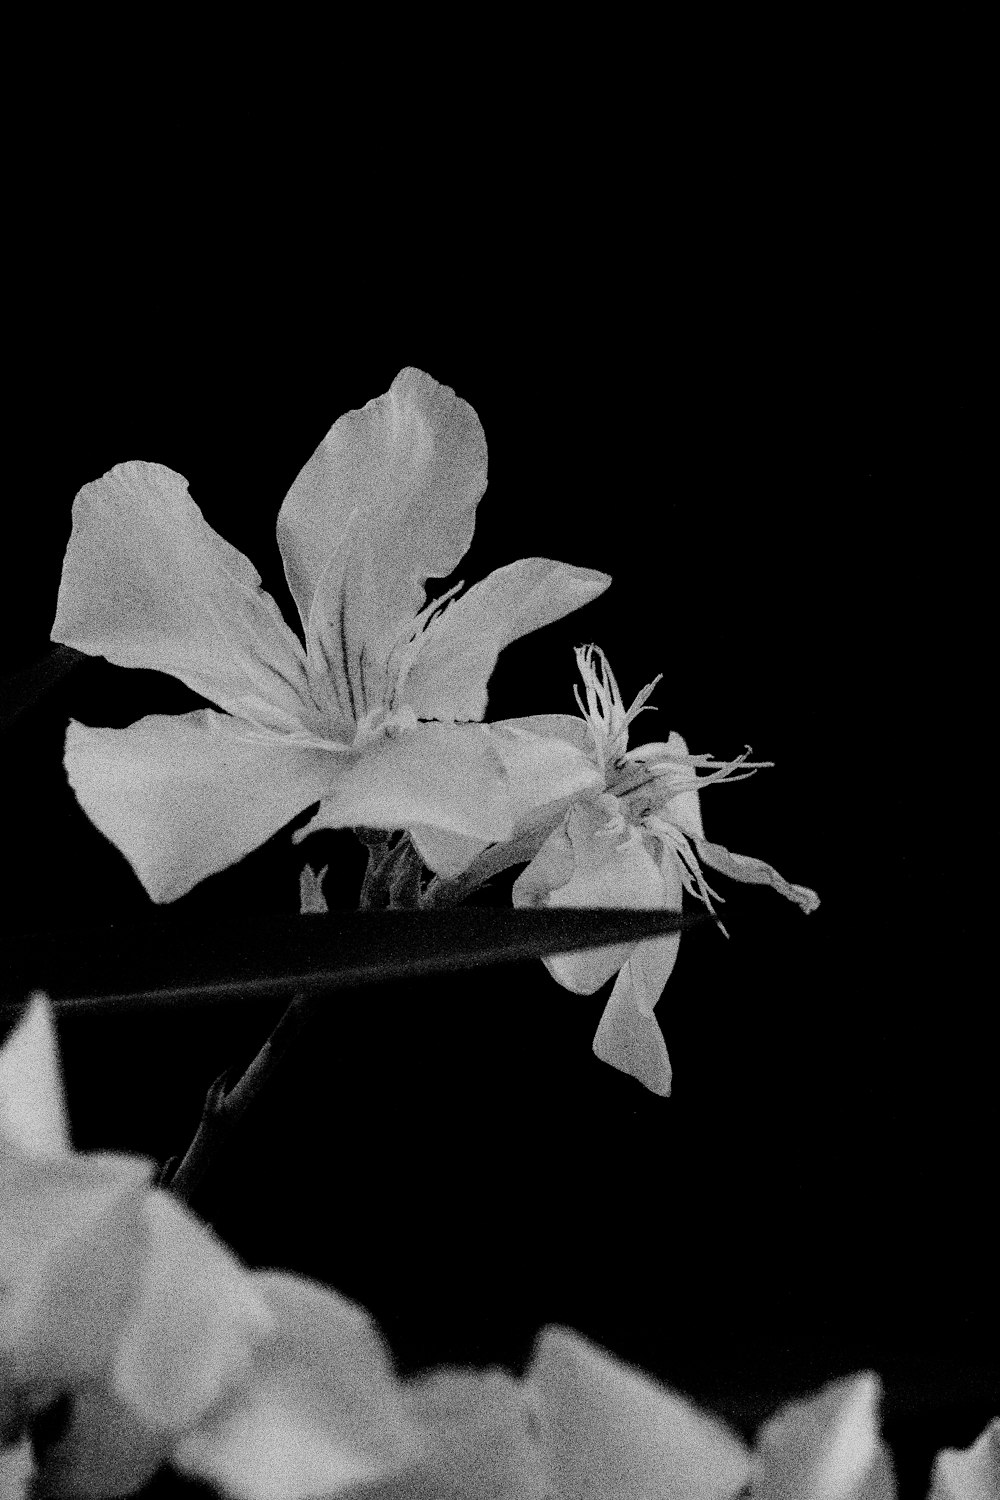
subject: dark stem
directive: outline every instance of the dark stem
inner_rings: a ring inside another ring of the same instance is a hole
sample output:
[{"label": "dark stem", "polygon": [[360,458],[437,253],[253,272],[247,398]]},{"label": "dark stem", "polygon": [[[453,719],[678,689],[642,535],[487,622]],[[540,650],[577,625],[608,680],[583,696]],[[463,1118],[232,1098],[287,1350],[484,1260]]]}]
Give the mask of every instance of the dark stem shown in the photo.
[{"label": "dark stem", "polygon": [[313,998],[300,993],[295,996],[258,1052],[242,1074],[233,1082],[234,1069],[228,1069],[213,1082],[207,1093],[199,1126],[183,1158],[174,1169],[174,1157],[165,1164],[155,1184],[188,1202],[236,1124],[260,1092],[309,1018],[317,1012]]}]

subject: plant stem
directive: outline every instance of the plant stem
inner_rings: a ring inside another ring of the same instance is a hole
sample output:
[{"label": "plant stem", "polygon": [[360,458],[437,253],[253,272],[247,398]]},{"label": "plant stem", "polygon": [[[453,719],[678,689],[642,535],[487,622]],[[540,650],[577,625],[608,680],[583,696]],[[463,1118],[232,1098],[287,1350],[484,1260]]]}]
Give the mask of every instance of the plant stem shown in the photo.
[{"label": "plant stem", "polygon": [[218,1077],[208,1089],[199,1126],[184,1156],[173,1169],[174,1157],[166,1163],[157,1181],[158,1186],[165,1187],[176,1196],[188,1202],[231,1131],[272,1075],[281,1059],[316,1008],[312,998],[300,992],[295,996],[258,1052],[242,1074],[233,1083],[231,1067]]}]

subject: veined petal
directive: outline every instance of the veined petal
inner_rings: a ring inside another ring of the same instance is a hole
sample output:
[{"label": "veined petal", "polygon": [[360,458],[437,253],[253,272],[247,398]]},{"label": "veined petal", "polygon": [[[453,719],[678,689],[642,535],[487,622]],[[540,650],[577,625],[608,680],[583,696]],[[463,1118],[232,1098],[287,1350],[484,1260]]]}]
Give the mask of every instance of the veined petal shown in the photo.
[{"label": "veined petal", "polygon": [[318,829],[363,825],[389,830],[424,824],[492,842],[510,839],[513,828],[504,790],[505,770],[487,728],[479,725],[419,724],[370,745],[340,772],[312,821],[293,836],[296,843]]},{"label": "veined petal", "polygon": [[[482,428],[472,407],[418,369],[401,370],[386,394],[339,418],[292,486],[279,514],[277,532],[289,585],[309,636],[320,638],[329,657],[343,655],[353,676],[363,644],[373,660],[384,664],[400,628],[418,613],[426,578],[447,576],[467,550],[473,534],[476,507],[486,487],[486,445]],[[346,562],[334,558],[338,549],[346,549]]]},{"label": "veined petal", "polygon": [[211,528],[188,493],[185,478],[160,464],[122,463],[80,490],[73,505],[73,526],[64,561],[51,639],[123,666],[161,670],[176,677],[220,707],[274,728],[296,728],[310,712],[304,651],[248,559]]},{"label": "veined petal", "polygon": [[[665,1097],[670,1095],[672,1072],[664,1039],[653,1012],[673,969],[679,949],[680,934],[669,934],[664,937],[638,943],[619,972],[594,1038],[593,1050],[601,1060],[634,1077],[652,1092]],[[663,882],[663,904],[665,909],[681,911],[682,887],[673,850],[665,850],[660,865]]]},{"label": "veined petal", "polygon": [[[558,906],[656,908],[664,904],[664,888],[660,870],[641,839],[616,826],[608,805],[614,798],[574,802],[564,827],[556,831],[514,885],[512,892],[514,906]],[[592,994],[627,962],[633,944],[619,944],[606,947],[551,956],[543,960],[558,983],[578,994]]]},{"label": "veined petal", "polygon": [[182,1441],[173,1459],[178,1469],[219,1485],[225,1494],[247,1500],[298,1500],[306,1496],[329,1497],[355,1484],[399,1469],[420,1445],[414,1424],[409,1420],[384,1342],[365,1311],[324,1286],[288,1274],[257,1272],[250,1280],[274,1319],[271,1331],[256,1340],[252,1358],[222,1402]]},{"label": "veined petal", "polygon": [[62,1075],[50,1004],[43,994],[37,992],[30,997],[29,1006],[0,1049],[0,1151],[13,1146],[28,1155],[41,1158],[67,1155],[71,1149]]},{"label": "veined petal", "polygon": [[511,642],[560,618],[598,596],[612,582],[609,574],[539,558],[528,558],[498,569],[450,604],[428,626],[414,664],[402,686],[402,700],[411,704],[418,716],[458,720],[481,720],[487,706],[487,685],[500,651]]},{"label": "veined petal", "polygon": [[147,716],[124,729],[93,728],[70,721],[64,761],[70,783],[86,814],[127,859],[153,901],[176,900],[203,879],[244,857],[312,803],[322,799],[341,770],[341,761],[329,752],[274,740],[256,740],[248,722],[208,710],[198,710],[181,716]]},{"label": "veined petal", "polygon": [[734,879],[747,883],[769,884],[781,894],[801,907],[804,912],[808,913],[816,909],[820,903],[818,895],[810,889],[790,884],[771,866],[753,857],[732,853],[720,845],[711,843],[701,837],[695,839],[695,846],[700,860]]},{"label": "veined petal", "polygon": [[734,1500],[749,1473],[748,1455],[740,1438],[720,1421],[698,1410],[692,1403],[623,1364],[568,1329],[548,1327],[539,1336],[526,1378],[539,1392],[544,1444],[558,1495],[580,1500],[679,1500]]}]

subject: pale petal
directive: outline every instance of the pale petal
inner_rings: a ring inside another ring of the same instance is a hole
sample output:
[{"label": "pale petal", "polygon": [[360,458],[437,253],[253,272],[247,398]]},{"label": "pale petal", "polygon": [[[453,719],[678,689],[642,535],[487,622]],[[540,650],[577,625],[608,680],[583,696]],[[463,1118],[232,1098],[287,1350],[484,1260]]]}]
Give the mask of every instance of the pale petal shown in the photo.
[{"label": "pale petal", "polygon": [[398,1476],[363,1492],[365,1500],[556,1500],[548,1485],[535,1392],[524,1383],[513,1379],[504,1371],[442,1369],[408,1383],[404,1390],[410,1413],[419,1426],[428,1450],[423,1459]]},{"label": "pale petal", "polygon": [[34,1483],[37,1472],[30,1440],[25,1438],[16,1445],[0,1449],[0,1494],[7,1500],[29,1500],[37,1492]]},{"label": "pale petal", "polygon": [[881,1383],[874,1373],[868,1372],[828,1383],[812,1398],[784,1406],[760,1432],[754,1456],[754,1474],[750,1492],[755,1500],[895,1500],[896,1492],[888,1455],[880,1439],[878,1410],[881,1396]]},{"label": "pale petal", "polygon": [[37,1157],[62,1156],[71,1150],[61,1069],[50,1004],[44,995],[38,992],[32,995],[27,1009],[0,1049],[0,1150],[6,1145],[14,1145],[26,1154]]},{"label": "pale petal", "polygon": [[147,1243],[134,1305],[118,1339],[113,1372],[113,1390],[150,1429],[178,1432],[198,1420],[229,1386],[248,1362],[253,1341],[271,1328],[274,1320],[253,1281],[238,1260],[179,1201],[163,1191],[148,1191],[142,1206]]},{"label": "pale petal", "polygon": [[6,1290],[0,1305],[0,1356],[7,1352],[25,1385],[40,1382],[57,1390],[96,1379],[108,1368],[119,1328],[128,1314],[145,1248],[142,1208],[152,1164],[138,1158],[99,1154],[38,1159],[14,1153],[0,1153],[0,1283]]},{"label": "pale petal", "polygon": [[694,841],[699,859],[704,863],[737,880],[747,883],[768,884],[784,896],[799,905],[804,912],[808,913],[816,909],[820,903],[818,895],[810,889],[788,883],[775,869],[764,862],[755,858],[730,852],[722,846],[699,838]]},{"label": "pale petal", "polygon": [[388,393],[339,418],[295,482],[280,510],[277,531],[289,585],[312,643],[320,643],[333,669],[356,671],[362,645],[371,663],[384,664],[399,628],[419,612],[426,578],[448,575],[467,550],[473,534],[476,507],[486,487],[486,443],[475,411],[452,390],[412,367],[400,372]]},{"label": "pale petal", "polygon": [[504,790],[505,769],[487,728],[480,725],[419,724],[370,745],[340,773],[311,822],[294,834],[295,842],[320,829],[361,825],[392,830],[424,824],[492,842],[509,838],[513,828]]},{"label": "pale petal", "polygon": [[987,1426],[974,1443],[964,1450],[944,1449],[937,1456],[932,1477],[932,1490],[927,1500],[983,1500],[1000,1495],[1000,1416]]},{"label": "pale petal", "polygon": [[539,1392],[545,1446],[559,1495],[578,1500],[733,1500],[748,1475],[747,1453],[739,1437],[722,1423],[698,1410],[694,1405],[613,1358],[569,1330],[550,1326],[540,1334],[526,1378]]},{"label": "pale petal", "polygon": [[170,673],[222,708],[274,727],[295,728],[309,712],[305,652],[248,560],[210,527],[188,493],[184,477],[156,463],[122,463],[80,490],[73,505],[73,527],[64,561],[52,639],[123,666],[155,669]]},{"label": "pale petal", "polygon": [[528,558],[496,570],[449,605],[429,624],[416,660],[402,687],[403,700],[411,704],[419,717],[464,720],[481,720],[487,705],[487,685],[500,651],[509,643],[568,614],[599,595],[612,582],[609,574],[539,558]]},{"label": "pale petal", "polygon": [[[660,870],[641,839],[616,830],[604,803],[614,799],[576,801],[567,817],[565,829],[558,829],[515,883],[512,891],[514,906],[626,907],[636,909],[654,909],[664,904],[664,888]],[[592,994],[624,965],[635,945],[628,943],[548,957],[544,961],[558,983],[578,994]]]},{"label": "pale petal", "polygon": [[252,1361],[238,1377],[224,1402],[182,1441],[173,1459],[178,1469],[219,1485],[225,1494],[247,1500],[298,1500],[302,1497],[333,1495],[357,1482],[399,1470],[420,1446],[415,1425],[408,1415],[383,1340],[366,1312],[327,1288],[300,1278],[278,1273],[255,1273],[251,1282],[273,1316],[272,1331],[256,1340]]},{"label": "pale petal", "polygon": [[206,709],[178,716],[151,715],[122,730],[88,727],[71,720],[66,741],[65,764],[69,781],[86,814],[126,858],[154,902],[177,900],[201,880],[241,859],[327,792],[342,763],[330,753],[277,740],[252,740],[253,729],[244,721]]},{"label": "pale petal", "polygon": [[[651,797],[648,791],[642,801],[650,800],[652,807],[660,816],[676,825],[689,839],[704,839],[698,791],[693,789],[669,796],[672,785],[698,778],[696,768],[688,766],[678,765],[657,771]],[[654,764],[662,758],[688,755],[686,741],[675,731],[670,733],[666,742],[646,744],[638,748],[634,755],[635,761]],[[633,794],[637,799],[642,796],[641,792]]]},{"label": "pale petal", "polygon": [[[548,734],[545,715],[531,720],[506,720],[484,726],[490,733],[505,770],[504,795],[511,819],[514,837],[521,838],[536,832],[541,841],[567,809],[571,799],[582,792],[599,789],[603,784],[602,774],[584,751],[576,747],[565,735]],[[462,872],[488,847],[486,842],[422,825],[409,828],[411,837],[425,864],[439,875],[453,876]],[[546,727],[528,729],[529,724]]]}]

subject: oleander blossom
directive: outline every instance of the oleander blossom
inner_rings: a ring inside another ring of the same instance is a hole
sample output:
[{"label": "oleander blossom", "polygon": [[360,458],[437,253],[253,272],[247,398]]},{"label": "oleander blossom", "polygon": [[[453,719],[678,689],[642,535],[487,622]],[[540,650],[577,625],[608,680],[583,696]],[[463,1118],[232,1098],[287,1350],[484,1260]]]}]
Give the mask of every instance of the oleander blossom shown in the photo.
[{"label": "oleander blossom", "polygon": [[[150,715],[121,730],[70,722],[64,755],[68,779],[85,813],[125,856],[154,902],[168,902],[242,858],[313,804],[320,808],[296,839],[316,829],[363,825],[392,829],[415,825],[488,842],[510,837],[509,766],[524,757],[523,739],[482,724],[490,676],[502,647],[591,600],[610,584],[608,574],[533,557],[500,568],[456,599],[461,584],[425,604],[424,582],[450,574],[469,547],[488,469],[484,434],[473,408],[427,375],[410,367],[400,372],[388,393],[339,418],[291,486],[277,517],[277,540],[306,643],[287,625],[249,560],[208,525],[179,474],[157,463],[123,462],[78,492],[51,639],[120,665],[169,672],[217,706],[178,715]],[[593,773],[584,758],[550,742],[536,747],[554,796],[584,785]]]},{"label": "oleander blossom", "polygon": [[[666,741],[628,749],[629,729],[661,678],[647,685],[627,710],[604,653],[592,645],[576,650],[585,695],[575,690],[582,717],[558,715],[515,721],[536,733],[560,735],[588,752],[601,777],[601,786],[572,799],[564,816],[512,887],[515,906],[620,906],[680,910],[685,890],[715,911],[711,902],[724,900],[705,881],[703,864],[743,882],[768,884],[809,913],[820,904],[814,891],[787,882],[770,866],[705,839],[698,797],[707,786],[746,778],[768,762],[749,761],[750,748],[733,761],[720,761],[707,754],[690,754],[682,737],[674,731]],[[670,1095],[672,1067],[653,1011],[677,960],[679,933],[641,942],[548,957],[543,960],[558,983],[578,994],[590,994],[617,975],[594,1040],[595,1055],[662,1095]]]}]

